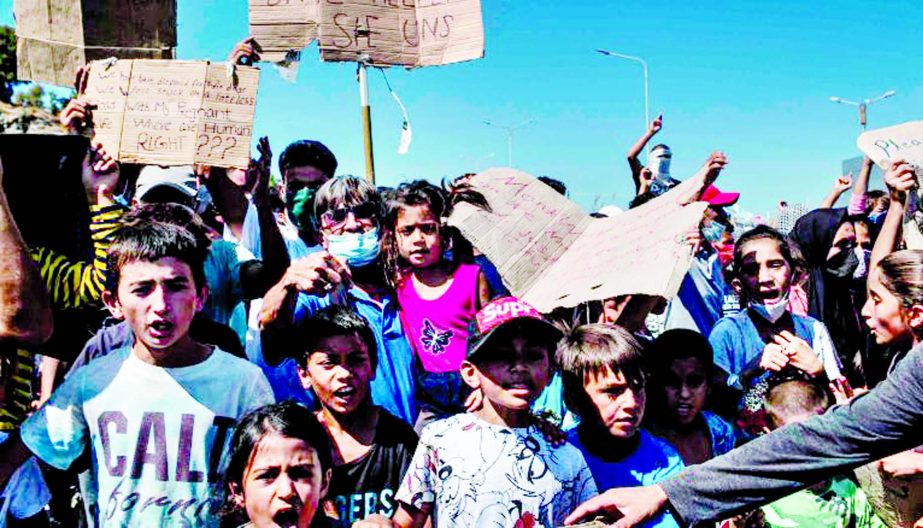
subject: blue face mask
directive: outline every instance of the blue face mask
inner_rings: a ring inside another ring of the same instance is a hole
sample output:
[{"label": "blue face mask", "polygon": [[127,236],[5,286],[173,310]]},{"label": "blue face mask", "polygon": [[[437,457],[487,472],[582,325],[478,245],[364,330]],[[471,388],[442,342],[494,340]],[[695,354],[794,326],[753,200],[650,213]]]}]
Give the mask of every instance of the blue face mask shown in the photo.
[{"label": "blue face mask", "polygon": [[347,261],[349,267],[362,267],[373,263],[378,256],[380,247],[378,229],[374,228],[362,234],[352,233],[347,233],[340,235],[325,235],[328,243],[328,252],[334,256]]}]

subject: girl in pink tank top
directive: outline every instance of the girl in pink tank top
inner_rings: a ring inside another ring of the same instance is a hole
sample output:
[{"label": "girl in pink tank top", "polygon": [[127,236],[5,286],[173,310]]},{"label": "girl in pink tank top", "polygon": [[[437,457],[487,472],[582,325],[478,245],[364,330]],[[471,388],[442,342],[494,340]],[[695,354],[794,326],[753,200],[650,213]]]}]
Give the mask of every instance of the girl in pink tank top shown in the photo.
[{"label": "girl in pink tank top", "polygon": [[452,193],[425,181],[420,180],[400,185],[389,198],[382,242],[387,271],[397,294],[403,326],[418,359],[418,399],[422,414],[441,416],[461,411],[468,391],[459,374],[459,368],[466,355],[468,325],[479,308],[488,302],[490,295],[486,280],[477,265],[458,262],[458,254],[448,257],[447,252],[461,236],[443,221],[450,214],[453,201],[460,196],[477,203],[479,195]]}]

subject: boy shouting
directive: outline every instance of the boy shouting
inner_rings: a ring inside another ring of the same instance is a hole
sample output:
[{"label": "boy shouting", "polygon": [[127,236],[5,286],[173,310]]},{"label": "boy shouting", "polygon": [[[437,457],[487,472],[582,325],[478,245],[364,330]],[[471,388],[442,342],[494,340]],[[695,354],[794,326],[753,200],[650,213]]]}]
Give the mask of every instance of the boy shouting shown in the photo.
[{"label": "boy shouting", "polygon": [[88,491],[98,499],[98,511],[94,512],[98,526],[216,526],[224,495],[220,481],[228,449],[228,438],[237,419],[251,409],[273,402],[271,390],[259,368],[220,350],[197,343],[187,335],[194,314],[203,308],[207,292],[202,266],[207,252],[190,232],[178,226],[152,221],[122,228],[109,252],[109,285],[102,298],[113,316],[127,321],[134,335],[134,345],[106,356],[76,371],[53,393],[46,405],[24,423],[19,435],[0,446],[0,486],[6,481],[11,471],[32,454],[53,467],[65,470],[87,450],[92,456],[94,488]]},{"label": "boy shouting", "polygon": [[481,526],[514,527],[559,527],[570,511],[585,498],[596,494],[596,487],[582,454],[571,445],[552,446],[535,425],[530,406],[541,393],[550,378],[552,353],[561,333],[532,307],[510,296],[493,301],[477,313],[470,326],[467,356],[461,367],[462,378],[471,388],[481,390],[484,405],[475,413],[461,414],[436,422],[425,428],[407,474],[397,495],[400,505],[393,519],[394,526],[420,528],[431,514],[436,528]]}]

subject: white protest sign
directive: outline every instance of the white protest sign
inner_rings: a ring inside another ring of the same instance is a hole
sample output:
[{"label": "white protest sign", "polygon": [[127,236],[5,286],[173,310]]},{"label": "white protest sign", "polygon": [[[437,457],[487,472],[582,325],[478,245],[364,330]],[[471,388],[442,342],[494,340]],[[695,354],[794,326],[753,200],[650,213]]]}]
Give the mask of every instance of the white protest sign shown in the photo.
[{"label": "white protest sign", "polygon": [[366,60],[375,65],[397,65],[411,67],[442,65],[481,58],[484,53],[484,35],[481,0],[249,0],[250,33],[262,49],[262,60],[276,62],[284,60],[290,51],[298,51],[317,38],[323,61],[355,61]]},{"label": "white protest sign", "polygon": [[[861,134],[857,140],[858,147],[883,170],[887,170],[893,160],[902,160],[915,166],[918,184],[923,176],[923,121],[911,121],[899,125],[868,131]],[[903,232],[904,240],[909,249],[923,249],[923,233],[921,233],[921,198],[919,190],[912,195],[905,220]]]},{"label": "white protest sign", "polygon": [[471,178],[470,184],[485,196],[490,206],[490,212],[465,203],[458,205],[448,221],[492,261],[511,292],[543,312],[625,294],[643,294],[670,297],[675,295],[689,267],[691,253],[683,236],[699,224],[707,204],[703,202],[681,205],[681,198],[688,197],[701,180],[692,177],[674,189],[642,206],[609,218],[595,219],[584,213],[577,205],[528,174],[511,169],[490,169]]},{"label": "white protest sign", "polygon": [[96,135],[107,150],[123,162],[164,165],[188,165],[199,163],[215,166],[246,168],[250,160],[250,146],[259,76],[258,68],[236,66],[233,76],[229,78],[227,64],[198,61],[125,60],[109,64],[105,61],[92,62],[86,89],[86,98],[98,107],[94,112],[94,124]]},{"label": "white protest sign", "polygon": [[864,132],[858,137],[857,146],[882,169],[886,170],[892,160],[900,159],[923,168],[923,121],[911,121],[898,125]]}]

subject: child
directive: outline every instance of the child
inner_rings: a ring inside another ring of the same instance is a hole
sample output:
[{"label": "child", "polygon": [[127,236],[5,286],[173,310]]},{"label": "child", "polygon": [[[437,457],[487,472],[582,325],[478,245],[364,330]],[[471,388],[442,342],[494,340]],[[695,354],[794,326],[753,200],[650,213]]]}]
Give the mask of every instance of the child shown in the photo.
[{"label": "child", "polygon": [[597,493],[582,454],[572,446],[553,447],[533,423],[530,406],[546,385],[551,371],[550,354],[561,333],[533,308],[511,296],[494,300],[477,314],[471,324],[467,355],[461,367],[465,384],[483,393],[483,406],[474,413],[460,414],[431,424],[425,428],[410,468],[397,495],[400,506],[392,521],[399,527],[422,527],[431,514],[435,528],[462,526],[526,527],[531,526],[557,527],[578,504]]},{"label": "child", "polygon": [[653,433],[666,440],[678,451],[686,465],[698,464],[729,451],[735,447],[736,435],[732,426],[712,412],[704,411],[714,373],[713,352],[708,340],[697,332],[685,329],[669,330],[657,337],[645,352],[651,366],[651,386],[652,412],[648,413],[649,425]]},{"label": "child", "polygon": [[[765,525],[771,528],[785,528],[793,526],[829,527],[882,528],[886,526],[875,513],[862,490],[847,476],[838,476],[793,494],[761,508]],[[818,414],[822,414],[831,404],[825,389],[810,382],[796,380],[780,383],[769,390],[766,400],[766,409],[770,430],[790,424],[803,421]]]},{"label": "child", "polygon": [[[470,192],[450,195],[442,189],[426,181],[419,180],[402,184],[389,196],[382,244],[385,249],[387,273],[393,281],[399,304],[401,318],[420,367],[418,371],[418,387],[420,414],[415,427],[418,432],[430,421],[463,411],[463,404],[469,391],[461,379],[459,368],[464,359],[468,325],[475,313],[489,301],[489,284],[477,265],[459,262],[459,252],[453,241],[458,232],[444,224],[451,211],[453,198],[477,201],[478,196]],[[455,248],[450,259],[446,252]]]},{"label": "child", "polygon": [[337,525],[346,526],[372,515],[392,516],[396,506],[394,497],[419,440],[410,426],[371,402],[371,384],[378,358],[375,338],[367,322],[350,308],[342,305],[332,305],[318,311],[306,321],[301,333],[305,348],[299,360],[299,372],[305,389],[312,390],[321,408],[316,414],[332,440],[335,463],[328,493],[327,513],[338,520]]},{"label": "child", "polygon": [[[569,434],[568,440],[582,452],[589,466],[598,489],[604,491],[611,488],[652,484],[677,473],[684,467],[681,457],[670,445],[640,429],[645,409],[645,376],[639,344],[629,332],[618,326],[603,324],[589,324],[575,328],[558,345],[556,357],[562,372],[565,398],[570,409],[580,416],[581,424]],[[674,527],[678,524],[670,515],[660,515],[645,526]]]},{"label": "child", "polygon": [[218,479],[223,472],[230,430],[239,417],[251,409],[272,402],[272,392],[259,368],[224,352],[194,342],[187,333],[194,314],[202,308],[207,293],[202,268],[206,251],[189,232],[179,226],[149,221],[122,228],[109,252],[109,282],[102,298],[113,316],[127,320],[134,334],[134,345],[103,357],[71,375],[52,395],[48,402],[22,425],[21,434],[0,446],[0,486],[30,453],[57,469],[66,470],[85,452],[91,453],[94,482],[88,493],[99,500],[95,524],[105,526],[160,526],[165,525],[212,526],[225,496]]},{"label": "child", "polygon": [[304,528],[321,524],[323,515],[316,515],[330,483],[332,463],[328,438],[323,428],[308,409],[292,401],[288,401],[258,408],[243,417],[235,430],[231,444],[231,452],[225,477],[228,483],[233,512],[238,518],[242,514],[251,521],[246,527],[265,528],[282,526]]},{"label": "child", "polygon": [[814,318],[792,314],[787,310],[791,280],[796,268],[789,244],[780,233],[766,226],[758,226],[741,236],[735,246],[732,268],[732,280],[739,292],[742,305],[748,309],[720,319],[708,338],[714,350],[715,364],[727,374],[726,385],[743,393],[739,423],[744,432],[751,435],[760,434],[765,425],[762,406],[770,378],[798,376],[810,378],[822,377],[831,382],[841,379],[839,364],[833,344],[825,326]]}]

